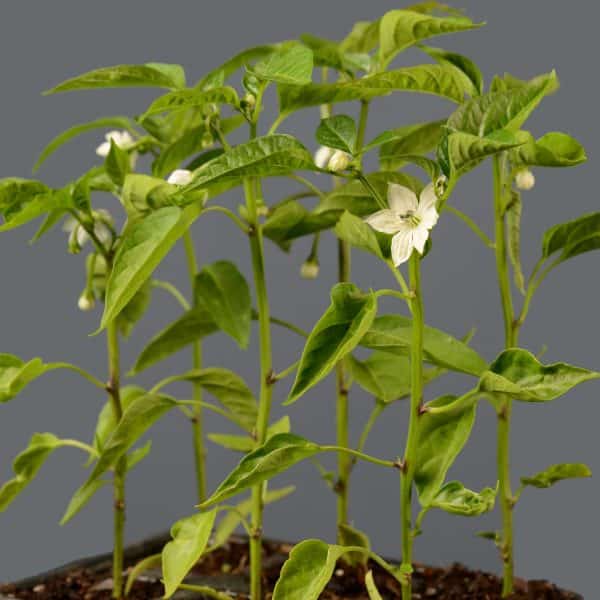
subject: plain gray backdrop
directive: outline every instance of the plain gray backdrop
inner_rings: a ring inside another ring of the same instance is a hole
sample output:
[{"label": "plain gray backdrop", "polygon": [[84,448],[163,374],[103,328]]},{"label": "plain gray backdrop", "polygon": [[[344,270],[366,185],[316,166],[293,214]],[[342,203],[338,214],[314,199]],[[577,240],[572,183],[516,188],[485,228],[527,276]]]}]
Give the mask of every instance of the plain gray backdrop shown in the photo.
[{"label": "plain gray backdrop", "polygon": [[[107,90],[43,97],[39,93],[66,78],[103,65],[160,61],[184,64],[191,82],[244,47],[293,38],[304,32],[340,39],[357,19],[373,19],[398,4],[379,0],[335,2],[129,0],[100,2],[3,0],[0,23],[0,67],[2,75],[0,176],[28,176],[36,155],[53,136],[69,126],[105,115],[140,113],[157,93],[153,90]],[[550,226],[598,208],[598,90],[592,65],[600,7],[594,2],[577,3],[578,9],[566,11],[564,2],[541,0],[461,0],[460,5],[474,18],[488,23],[484,29],[437,39],[432,43],[467,54],[479,64],[487,77],[507,71],[525,78],[556,68],[563,84],[559,92],[545,101],[527,124],[534,134],[560,129],[578,137],[588,150],[589,163],[571,170],[538,170],[535,190],[524,194],[523,259],[527,272],[539,256],[542,233]],[[0,235],[0,350],[22,356],[76,362],[104,379],[106,371],[104,337],[88,337],[98,324],[100,312],[80,313],[75,305],[83,284],[83,257],[66,254],[66,237],[57,229],[32,247],[27,244],[35,229],[34,225]],[[68,448],[53,455],[34,482],[0,518],[0,580],[8,580],[43,570],[79,556],[108,550],[111,543],[110,491],[104,489],[74,521],[62,528],[57,524],[71,494],[86,477],[82,455]],[[517,574],[530,578],[548,578],[594,598],[600,484],[594,479],[564,483],[548,491],[526,491],[515,513]],[[476,326],[473,344],[490,361],[502,347],[502,328],[493,254],[460,222],[447,213],[435,230],[435,250],[424,264],[426,321],[459,337]],[[523,331],[522,345],[536,352],[547,344],[546,361],[562,360],[590,368],[599,367],[597,304],[599,255],[589,254],[555,270],[542,286]],[[541,470],[554,462],[585,462],[600,471],[598,428],[600,386],[590,382],[549,405],[515,406],[512,461],[514,478]],[[153,451],[129,478],[127,538],[132,541],[163,529],[193,511],[194,497],[190,428],[181,415],[172,414],[152,429]],[[89,441],[104,397],[73,373],[52,372],[32,384],[18,398],[0,408],[0,481],[10,478],[12,457],[25,447],[32,431],[45,431]],[[274,314],[310,328],[328,304],[328,292],[335,279],[335,244],[327,234],[321,249],[321,277],[315,281],[300,280],[297,270],[308,253],[308,240],[298,243],[289,256],[268,244],[267,269]],[[310,464],[302,464],[280,477],[279,484],[296,483],[296,494],[267,511],[266,534],[295,540],[309,537],[334,538],[335,500]],[[438,564],[460,561],[477,568],[497,571],[500,564],[493,544],[473,536],[477,530],[494,528],[500,518],[498,512],[476,521],[432,512],[425,521],[425,533],[416,543],[416,560]],[[398,477],[370,465],[360,465],[352,478],[351,517],[356,526],[369,532],[376,550],[387,555],[399,554]],[[489,406],[481,405],[472,438],[449,475],[475,488],[495,483],[495,417]],[[441,99],[419,95],[397,94],[373,102],[368,138],[387,128],[446,116],[454,107]],[[251,274],[247,242],[228,221],[213,213],[193,228],[201,263],[227,257]],[[330,378],[289,409],[294,431],[318,442],[334,442],[333,382]],[[83,136],[51,158],[38,175],[52,185],[62,185],[95,163],[94,149],[102,134]],[[491,233],[491,168],[489,163],[464,179],[454,193],[452,201]],[[157,290],[150,309],[123,348],[123,367],[128,367],[151,336],[180,313],[173,300]],[[240,353],[230,339],[216,335],[205,344],[206,364],[233,367],[257,387],[257,336],[254,330],[250,351]],[[406,425],[404,408],[396,405],[376,426],[366,449],[374,455],[393,458],[403,447]],[[352,278],[363,288],[393,286],[389,273],[369,256],[355,253]],[[302,343],[288,332],[274,331],[275,369],[282,369],[297,359]],[[318,110],[304,111],[283,125],[313,149]],[[210,444],[209,487],[213,489],[239,458]],[[178,246],[161,265],[158,275],[187,289],[183,252]],[[189,353],[183,352],[138,379],[142,386],[189,366]],[[351,395],[352,433],[355,440],[373,401],[358,390]],[[471,382],[463,377],[447,377],[428,390],[428,397],[467,389]],[[268,201],[279,201],[296,184],[277,181],[267,186]],[[285,413],[281,406],[289,381],[275,388],[274,418]],[[229,431],[228,425],[212,415],[207,418],[209,431]],[[415,51],[409,51],[400,64],[425,60]],[[237,190],[222,199],[234,208],[241,199]],[[115,200],[100,199],[116,215],[120,210]]]}]

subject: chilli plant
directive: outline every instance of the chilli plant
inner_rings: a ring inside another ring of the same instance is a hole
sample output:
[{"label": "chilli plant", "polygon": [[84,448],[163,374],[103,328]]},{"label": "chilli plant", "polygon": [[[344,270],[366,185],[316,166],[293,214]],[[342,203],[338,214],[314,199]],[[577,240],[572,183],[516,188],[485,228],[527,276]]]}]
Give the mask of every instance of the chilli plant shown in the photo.
[{"label": "chilli plant", "polygon": [[[533,167],[571,167],[586,160],[582,146],[567,134],[552,132],[537,138],[523,128],[530,113],[559,85],[554,72],[524,81],[508,75],[493,78],[487,89],[478,66],[466,56],[424,44],[431,37],[477,29],[482,26],[442,3],[426,2],[390,11],[374,22],[358,22],[340,43],[306,34],[298,40],[254,47],[239,53],[189,86],[180,65],[153,63],[101,68],[62,82],[47,93],[134,86],[167,89],[136,117],[107,117],[73,127],[55,138],[41,153],[36,169],[70,139],[93,130],[110,129],[97,151],[103,162],[57,189],[33,179],[8,178],[0,181],[1,230],[9,230],[43,217],[36,240],[62,221],[68,233],[68,250],[76,255],[89,247],[79,309],[92,310],[98,300],[105,306],[97,333],[105,335],[108,354],[107,383],[77,366],[0,354],[0,401],[12,400],[30,381],[55,368],[71,369],[108,395],[90,444],[39,432],[14,462],[15,477],[0,488],[0,509],[5,509],[35,476],[48,456],[58,447],[76,447],[88,454],[91,471],[68,505],[63,521],[68,521],[110,480],[114,490],[113,597],[124,598],[136,577],[149,566],[162,565],[166,598],[188,585],[183,580],[196,563],[219,546],[241,525],[248,535],[251,599],[263,599],[262,552],[264,506],[287,496],[294,488],[268,489],[269,480],[300,461],[331,452],[339,457],[335,476],[317,464],[337,496],[336,544],[315,539],[302,541],[291,552],[272,595],[275,600],[317,599],[340,561],[365,566],[371,559],[398,581],[404,600],[410,599],[414,541],[432,508],[463,516],[479,516],[501,505],[502,528],[482,534],[497,543],[504,567],[503,596],[513,590],[513,510],[525,486],[548,487],[560,480],[591,475],[584,464],[560,464],[523,479],[513,493],[509,460],[512,401],[547,402],[600,374],[563,363],[546,365],[517,342],[535,292],[552,269],[571,258],[599,247],[600,214],[591,214],[551,228],[544,237],[541,257],[526,280],[520,262],[521,191],[534,187]],[[471,347],[471,333],[459,338],[426,324],[421,263],[446,242],[435,234],[439,218],[459,217],[495,255],[505,333],[499,355],[490,363]],[[139,562],[124,582],[123,562],[126,473],[149,453],[151,443],[139,444],[150,427],[172,409],[182,412],[191,422],[199,511],[175,524],[163,552]],[[264,256],[267,239],[286,252],[303,237],[312,249],[300,272],[307,279],[319,275],[319,239],[330,232],[336,236],[338,274],[329,306],[309,333],[272,313]],[[389,564],[373,551],[367,534],[353,526],[349,508],[351,471],[358,460],[383,467],[399,478],[400,565]],[[191,365],[159,381],[149,389],[123,384],[119,341],[130,334],[158,288],[172,294],[184,313],[151,339],[127,374],[132,377],[185,348],[191,349]],[[330,374],[335,374],[336,442],[322,445],[292,433],[289,416],[273,423],[270,412],[276,384],[295,373],[285,404],[292,405]],[[497,475],[479,492],[447,479],[447,473],[470,437],[479,400],[487,400],[498,414]],[[224,215],[248,241],[253,286],[230,260],[199,265],[191,226],[212,213]],[[402,92],[432,94],[449,103],[445,119],[406,124],[400,118],[370,140],[367,135],[369,109],[380,97]],[[259,387],[257,395],[232,369],[204,365],[202,343],[206,337],[223,331],[243,349],[249,345],[253,321],[257,323]],[[495,235],[491,237],[454,203],[458,180],[484,163],[492,162]],[[408,404],[408,418],[402,425],[404,447],[391,446],[385,459],[365,454],[366,439],[381,413],[401,399]],[[366,291],[351,281],[351,249],[368,252],[390,273],[390,287]],[[245,456],[210,496],[206,489],[206,439]],[[190,293],[186,296],[172,282],[153,278],[155,269],[180,239],[184,245]],[[306,339],[302,355],[291,366],[275,365],[271,331],[274,325]],[[314,156],[298,138],[282,131],[291,115],[309,108],[321,108],[313,127],[319,148]],[[349,439],[351,386],[358,385],[374,397],[373,409],[357,441]],[[426,400],[427,386],[450,371],[462,375],[463,393]],[[238,425],[242,434],[205,434],[204,416],[207,409]],[[284,178],[299,189],[273,203],[267,192],[270,178]],[[393,60],[408,47],[422,52],[424,63],[396,68]],[[191,398],[177,398],[163,390],[177,381],[191,385]],[[245,202],[236,210],[225,203],[230,190],[243,190]],[[372,571],[364,579],[370,598],[380,598]],[[278,112],[269,116],[264,99],[275,90]],[[394,312],[381,312],[382,297],[397,303]],[[513,288],[523,295],[521,311],[515,311]],[[197,589],[220,599],[229,596],[203,587]],[[234,505],[227,502],[244,491],[250,496]],[[112,204],[97,207],[102,194],[112,196]],[[125,215],[115,220],[116,199]],[[413,514],[415,492],[420,510]]]}]

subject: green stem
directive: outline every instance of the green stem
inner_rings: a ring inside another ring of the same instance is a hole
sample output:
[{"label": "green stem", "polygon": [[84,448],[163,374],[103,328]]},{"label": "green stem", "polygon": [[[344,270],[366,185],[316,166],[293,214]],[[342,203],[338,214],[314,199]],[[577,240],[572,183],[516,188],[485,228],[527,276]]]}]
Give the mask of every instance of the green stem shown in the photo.
[{"label": "green stem", "polygon": [[[497,461],[500,501],[502,513],[502,542],[501,546],[503,565],[503,585],[502,596],[507,597],[513,592],[514,563],[513,542],[513,514],[514,500],[511,489],[510,466],[510,433],[512,402],[511,398],[504,398],[498,410],[497,455]],[[493,161],[496,267],[502,305],[505,335],[505,348],[513,347],[517,342],[517,331],[514,320],[514,314],[507,257],[505,220],[503,211],[504,203],[505,184],[503,174],[504,165],[501,157],[496,156]]]},{"label": "green stem", "polygon": [[191,306],[180,291],[174,285],[169,282],[160,280],[152,280],[150,284],[154,287],[162,289],[169,293],[180,305],[185,311],[190,310]]},{"label": "green stem", "polygon": [[456,216],[464,222],[480,239],[484,244],[490,248],[494,249],[494,243],[481,228],[477,225],[473,219],[458,209],[450,205],[446,205],[444,208]]},{"label": "green stem", "polygon": [[[386,407],[385,403],[381,401],[376,401],[375,405],[366,423],[360,436],[356,450],[359,452],[363,452],[365,446],[369,435],[378,418]],[[357,458],[355,457],[352,461],[352,468],[356,464]]]},{"label": "green stem", "polygon": [[423,391],[423,341],[424,315],[421,291],[420,272],[420,256],[414,250],[409,261],[409,282],[411,291],[413,295],[412,306],[413,322],[410,354],[411,386],[409,426],[401,475],[401,488],[402,562],[401,566],[402,578],[402,600],[411,600],[411,588],[412,553],[413,537],[411,533],[412,513],[411,506],[412,488],[416,466],[416,456],[418,447],[419,421],[421,414]]},{"label": "green stem", "polygon": [[398,468],[398,462],[377,458],[347,447],[342,447],[335,445],[326,445],[324,446],[320,446],[320,451],[325,452],[334,452],[343,453],[349,456],[369,462],[376,465],[391,468]]},{"label": "green stem", "polygon": [[[117,463],[114,470],[113,483],[113,494],[114,504],[113,508],[114,522],[113,571],[113,598],[119,599],[123,598],[123,575],[125,508],[125,481],[127,466],[127,458],[125,454]],[[116,423],[120,423],[123,413],[120,395],[120,358],[119,337],[117,323],[114,319],[107,328],[107,341],[109,372],[109,382],[107,387]]]},{"label": "green stem", "polygon": [[59,363],[51,363],[45,366],[52,368],[60,368],[72,371],[79,374],[88,381],[100,389],[106,390],[106,384],[102,382],[94,376],[83,369],[73,364],[67,363],[57,362]]},{"label": "green stem", "polygon": [[244,233],[247,234],[248,232],[248,225],[241,219],[232,211],[225,207],[217,205],[214,205],[203,208],[203,213],[212,212],[217,212],[221,213],[225,215],[234,222],[237,227]]},{"label": "green stem", "polygon": [[[258,417],[256,427],[256,440],[258,445],[262,445],[266,440],[270,416],[272,389],[272,353],[271,346],[270,313],[266,283],[264,256],[264,248],[262,227],[258,219],[256,188],[257,182],[253,180],[245,180],[244,185],[248,215],[251,228],[249,238],[256,294],[259,330],[260,360],[260,389]],[[261,483],[252,489],[251,527],[250,546],[251,596],[252,600],[261,600],[262,531],[263,515],[263,487]],[[255,137],[257,128],[253,127],[250,136]]]},{"label": "green stem", "polygon": [[[193,399],[198,403],[194,406],[192,420],[192,427],[197,492],[198,502],[202,503],[206,497],[206,451],[204,443],[203,424],[203,408],[202,401],[203,397],[202,386],[198,383],[192,383]],[[188,229],[184,234],[183,239],[188,269],[188,273],[192,294],[194,295],[195,278],[198,271],[197,261],[192,237]],[[202,369],[202,346],[200,340],[193,342],[192,349],[192,363],[194,369]],[[193,303],[195,306],[195,299]]]}]

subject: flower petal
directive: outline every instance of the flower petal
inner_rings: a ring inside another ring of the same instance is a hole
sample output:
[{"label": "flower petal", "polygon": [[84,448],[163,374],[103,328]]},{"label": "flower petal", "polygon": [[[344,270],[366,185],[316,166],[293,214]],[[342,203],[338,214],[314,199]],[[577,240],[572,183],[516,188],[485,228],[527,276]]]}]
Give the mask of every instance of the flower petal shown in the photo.
[{"label": "flower petal", "polygon": [[417,211],[417,215],[420,219],[420,224],[428,229],[432,229],[437,223],[439,216],[436,207],[438,198],[435,192],[435,188],[433,184],[428,184],[423,190],[420,196],[419,205]]},{"label": "flower petal", "polygon": [[418,205],[417,195],[410,189],[404,186],[393,183],[388,184],[388,203],[391,210],[401,215],[405,215],[409,212],[416,212]]},{"label": "flower petal", "polygon": [[409,260],[413,250],[413,239],[414,229],[404,229],[396,234],[392,239],[391,250],[391,257],[395,266],[397,266]]},{"label": "flower petal", "polygon": [[326,169],[329,162],[334,152],[333,149],[327,146],[322,146],[315,152],[314,159],[315,165],[319,168]]},{"label": "flower petal", "polygon": [[413,230],[413,243],[414,247],[419,253],[419,254],[423,255],[424,250],[426,242],[429,236],[429,229],[422,224]]},{"label": "flower petal", "polygon": [[101,157],[107,157],[109,153],[110,149],[110,142],[108,141],[99,145],[96,149],[96,154]]},{"label": "flower petal", "polygon": [[374,213],[365,219],[365,222],[377,231],[388,234],[394,234],[403,229],[404,221],[393,210],[385,209]]}]

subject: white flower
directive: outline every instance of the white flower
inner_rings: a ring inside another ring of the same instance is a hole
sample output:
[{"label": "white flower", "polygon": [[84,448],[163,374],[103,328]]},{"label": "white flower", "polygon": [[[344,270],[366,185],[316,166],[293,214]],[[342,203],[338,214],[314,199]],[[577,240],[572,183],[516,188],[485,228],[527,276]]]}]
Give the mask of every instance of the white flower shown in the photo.
[{"label": "white flower", "polygon": [[120,131],[114,130],[105,134],[105,141],[96,148],[96,155],[106,158],[109,154],[112,140],[119,148],[126,150],[135,144],[135,142],[131,135],[126,131]]},{"label": "white flower", "polygon": [[184,186],[190,183],[192,179],[192,172],[188,170],[184,169],[177,169],[172,172],[167,179],[167,183],[171,184]]},{"label": "white flower", "polygon": [[515,176],[515,183],[518,189],[526,191],[530,190],[534,187],[535,183],[535,177],[533,173],[528,169],[524,169],[517,172]]},{"label": "white flower", "polygon": [[331,157],[328,163],[327,167],[330,171],[335,172],[339,172],[345,170],[349,165],[352,159],[351,155],[345,152],[340,150],[336,150]]},{"label": "white flower", "polygon": [[425,244],[429,236],[429,232],[436,224],[439,216],[436,207],[437,197],[434,184],[427,185],[422,191],[419,200],[413,191],[408,188],[398,184],[389,184],[388,191],[388,203],[390,208],[379,211],[364,219],[370,226],[377,231],[388,234],[393,234],[391,249],[391,254],[394,265],[398,266],[408,260],[414,248],[422,255],[424,251]]},{"label": "white flower", "polygon": [[[88,233],[74,217],[68,217],[63,224],[63,231],[69,233],[69,247],[79,250],[88,242],[90,238]],[[111,239],[111,232],[107,224],[112,224],[113,220],[111,215],[107,210],[99,209],[93,212],[95,218],[94,225],[94,232],[100,242],[104,244]]]},{"label": "white flower", "polygon": [[326,169],[329,162],[335,151],[334,149],[326,146],[321,146],[316,152],[314,156],[314,161],[316,166],[321,169]]},{"label": "white flower", "polygon": [[307,279],[316,279],[319,274],[319,263],[312,261],[308,260],[303,263],[300,270],[300,274],[302,278]]}]

